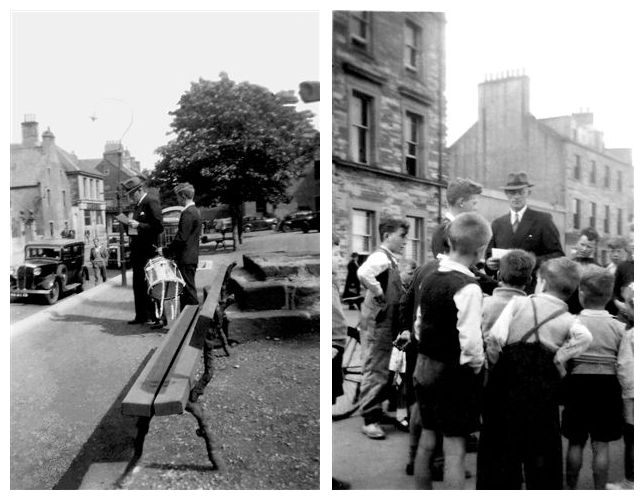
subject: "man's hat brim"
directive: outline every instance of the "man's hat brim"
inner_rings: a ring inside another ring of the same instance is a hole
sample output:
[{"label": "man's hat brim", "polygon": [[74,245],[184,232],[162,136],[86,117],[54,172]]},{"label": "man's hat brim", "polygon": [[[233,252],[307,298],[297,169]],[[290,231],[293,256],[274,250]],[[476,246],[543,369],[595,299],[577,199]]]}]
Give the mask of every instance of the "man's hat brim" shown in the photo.
[{"label": "man's hat brim", "polygon": [[519,190],[528,187],[532,187],[535,185],[533,184],[527,183],[524,183],[520,184],[515,184],[502,187],[501,189],[505,191],[510,191]]}]

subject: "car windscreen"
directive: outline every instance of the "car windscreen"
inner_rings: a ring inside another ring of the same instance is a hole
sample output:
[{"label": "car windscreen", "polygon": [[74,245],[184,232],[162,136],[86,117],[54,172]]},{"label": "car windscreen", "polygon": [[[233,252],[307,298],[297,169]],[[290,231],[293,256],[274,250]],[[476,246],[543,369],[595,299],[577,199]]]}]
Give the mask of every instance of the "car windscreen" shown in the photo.
[{"label": "car windscreen", "polygon": [[60,250],[53,248],[31,247],[27,249],[27,253],[26,257],[29,259],[44,258],[58,260],[60,259]]}]

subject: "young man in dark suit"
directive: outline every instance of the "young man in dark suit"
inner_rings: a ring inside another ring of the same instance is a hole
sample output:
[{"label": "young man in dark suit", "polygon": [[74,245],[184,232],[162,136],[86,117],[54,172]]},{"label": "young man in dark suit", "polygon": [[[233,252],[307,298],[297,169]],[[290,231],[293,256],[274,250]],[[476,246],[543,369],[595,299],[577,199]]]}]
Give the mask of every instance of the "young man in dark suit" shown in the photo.
[{"label": "young man in dark suit", "polygon": [[[492,248],[505,249],[521,249],[533,253],[536,258],[535,272],[543,262],[549,259],[564,256],[560,240],[559,232],[553,221],[552,216],[548,213],[534,210],[527,206],[527,200],[533,186],[529,181],[526,172],[509,173],[507,184],[503,188],[510,204],[510,209],[509,213],[496,219],[492,223],[492,237],[488,247],[486,265],[490,271],[496,272],[499,265],[499,258],[493,258],[491,252]],[[535,286],[534,279],[526,293],[531,293]]]},{"label": "young man in dark suit", "polygon": [[135,318],[127,323],[132,324],[138,324],[149,322],[156,326],[159,322],[155,317],[153,303],[148,295],[144,268],[149,260],[157,255],[158,237],[163,230],[161,209],[159,200],[148,195],[143,182],[140,177],[133,177],[120,184],[125,194],[135,205],[133,213],[127,224],[130,238],[131,259],[133,274],[133,285],[135,309]]},{"label": "young man in dark suit", "polygon": [[188,183],[181,183],[174,188],[174,192],[180,205],[184,206],[179,220],[177,233],[167,248],[167,253],[174,257],[178,268],[185,282],[185,286],[180,297],[180,304],[181,310],[187,305],[199,305],[195,281],[195,274],[198,263],[199,241],[201,229],[201,219],[200,214],[193,201],[195,191],[193,186]]}]

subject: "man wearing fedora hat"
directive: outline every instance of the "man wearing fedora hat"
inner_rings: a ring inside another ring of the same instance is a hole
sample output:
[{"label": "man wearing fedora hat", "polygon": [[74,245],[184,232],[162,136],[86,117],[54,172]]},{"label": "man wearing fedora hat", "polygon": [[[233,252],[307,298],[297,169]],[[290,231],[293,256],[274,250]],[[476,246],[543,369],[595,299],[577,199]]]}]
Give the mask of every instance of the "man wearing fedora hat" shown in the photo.
[{"label": "man wearing fedora hat", "polygon": [[150,321],[157,325],[158,322],[154,316],[154,308],[151,300],[147,293],[144,268],[148,261],[156,255],[159,235],[163,230],[161,209],[159,200],[148,195],[143,180],[137,176],[128,179],[120,184],[124,193],[135,205],[132,217],[128,219],[127,223],[130,240],[131,258],[133,274],[133,285],[135,309],[135,318],[127,323],[132,324],[138,324]]},{"label": "man wearing fedora hat", "polygon": [[176,235],[166,249],[166,253],[174,257],[178,268],[185,282],[185,286],[180,298],[181,311],[186,305],[199,305],[195,283],[195,274],[198,263],[199,241],[201,229],[201,219],[200,214],[193,201],[195,192],[194,187],[189,183],[180,183],[173,189],[179,203],[183,208],[180,216]]},{"label": "man wearing fedora hat", "polygon": [[[552,216],[548,213],[534,210],[527,206],[527,200],[533,186],[529,181],[527,173],[523,172],[509,173],[507,182],[503,189],[509,201],[510,207],[509,213],[494,220],[491,225],[492,229],[492,237],[488,247],[486,266],[491,271],[496,272],[499,266],[499,258],[492,257],[492,248],[505,249],[521,249],[533,253],[537,260],[536,270],[543,261],[564,255],[560,241],[559,231],[553,222]],[[534,281],[526,290],[532,292],[534,288]]]}]

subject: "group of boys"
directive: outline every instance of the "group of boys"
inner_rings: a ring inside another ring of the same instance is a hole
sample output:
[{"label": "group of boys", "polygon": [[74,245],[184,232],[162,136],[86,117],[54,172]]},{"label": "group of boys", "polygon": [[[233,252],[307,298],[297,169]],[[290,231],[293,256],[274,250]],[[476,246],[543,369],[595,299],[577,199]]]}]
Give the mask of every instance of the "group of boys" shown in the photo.
[{"label": "group of boys", "polygon": [[[402,300],[398,257],[404,247],[408,224],[401,218],[385,218],[379,227],[382,244],[359,269],[359,278],[367,290],[361,311],[361,342],[365,352],[361,393],[362,432],[372,439],[385,438],[381,425],[388,376],[388,361],[393,342],[411,342],[416,349],[416,360],[407,364],[413,378],[416,402],[411,408],[411,422],[420,422],[418,444],[411,430],[411,461],[406,471],[414,475],[418,489],[432,489],[433,460],[443,447],[445,488],[463,489],[465,480],[466,437],[480,430],[477,466],[477,489],[520,489],[523,482],[528,489],[562,489],[563,483],[562,433],[569,441],[566,469],[566,486],[576,488],[584,445],[590,435],[594,454],[593,467],[595,488],[604,489],[608,476],[608,443],[622,437],[622,397],[632,398],[632,356],[627,360],[625,352],[632,351],[632,334],[604,309],[612,297],[614,277],[610,271],[595,265],[583,266],[564,256],[537,262],[532,254],[523,250],[511,250],[500,259],[497,280],[491,295],[483,296],[475,266],[485,257],[492,234],[490,224],[475,212],[463,212],[448,220],[447,247],[438,260],[419,268],[410,287],[413,325],[403,324],[409,307],[407,293]],[[577,291],[582,310],[578,317],[568,312],[567,301]],[[628,438],[625,431],[625,446],[631,443],[630,474],[632,481],[632,417]],[[533,290],[533,269],[537,269],[535,294],[528,296],[524,290]],[[565,405],[561,424],[559,416],[559,404]]]}]

